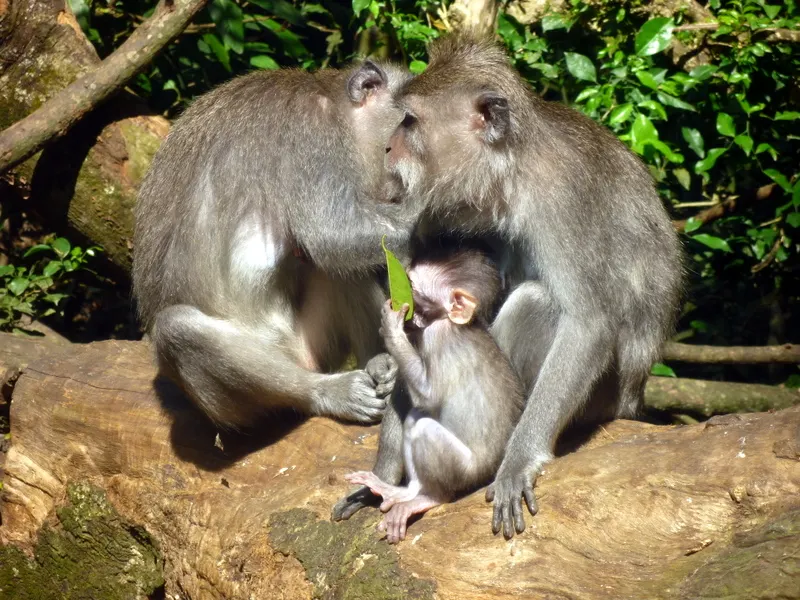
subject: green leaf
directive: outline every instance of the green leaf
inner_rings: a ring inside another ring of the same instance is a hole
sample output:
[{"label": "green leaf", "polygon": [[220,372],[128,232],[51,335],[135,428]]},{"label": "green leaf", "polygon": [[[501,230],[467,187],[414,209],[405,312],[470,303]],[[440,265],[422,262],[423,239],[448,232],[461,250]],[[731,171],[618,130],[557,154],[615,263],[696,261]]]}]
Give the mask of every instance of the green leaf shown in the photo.
[{"label": "green leaf", "polygon": [[427,63],[423,61],[419,60],[413,60],[409,65],[409,69],[412,73],[416,74],[420,74],[425,71],[427,67]]},{"label": "green leaf", "polygon": [[60,257],[64,257],[70,252],[71,246],[68,240],[62,237],[59,237],[54,240],[51,245],[53,249]]},{"label": "green leaf", "polygon": [[791,212],[786,217],[786,223],[794,228],[800,228],[800,212]]},{"label": "green leaf", "polygon": [[51,261],[43,268],[43,275],[47,277],[51,277],[57,273],[62,267],[61,261]]},{"label": "green leaf", "polygon": [[230,56],[228,50],[217,37],[216,35],[210,33],[202,36],[202,40],[214,54],[219,62],[227,72],[231,72]]},{"label": "green leaf", "polygon": [[760,154],[766,151],[770,154],[773,160],[777,160],[777,150],[768,143],[760,143],[757,147],[755,153]]},{"label": "green leaf", "polygon": [[57,305],[64,298],[68,295],[59,293],[55,293],[53,294],[49,294],[45,295],[43,299],[48,302],[52,303],[53,305]]},{"label": "green leaf", "polygon": [[788,193],[792,193],[792,186],[787,178],[782,173],[775,169],[765,169],[763,172],[782,188],[782,189]]},{"label": "green leaf", "polygon": [[217,31],[220,35],[225,48],[233,51],[238,54],[242,53],[244,49],[244,33],[243,14],[241,9],[234,0],[212,0],[208,7],[209,14],[212,20],[216,24]]},{"label": "green leaf", "polygon": [[279,69],[279,65],[274,59],[269,56],[265,55],[257,55],[251,57],[249,62],[253,66],[260,69],[273,70]]},{"label": "green leaf", "polygon": [[668,377],[676,377],[674,370],[668,366],[662,363],[655,363],[651,368],[651,375],[657,376]]},{"label": "green leaf", "polygon": [[14,273],[15,269],[13,265],[0,265],[0,277],[4,277],[10,275]]},{"label": "green leaf", "polygon": [[728,113],[720,112],[717,116],[716,127],[717,131],[721,134],[729,137],[733,137],[736,135],[736,131],[733,119]]},{"label": "green leaf", "polygon": [[649,72],[645,71],[637,71],[635,74],[640,83],[645,86],[651,89],[656,90],[659,84],[655,79]]},{"label": "green leaf", "polygon": [[754,143],[751,137],[742,133],[734,138],[734,142],[749,156],[752,150]]},{"label": "green leaf", "polygon": [[28,287],[30,283],[28,279],[24,278],[15,278],[10,281],[7,285],[8,290],[13,294],[17,296],[21,295]]},{"label": "green leaf", "polygon": [[780,11],[781,7],[780,5],[770,5],[764,4],[763,7],[764,11],[770,19],[774,19]]},{"label": "green leaf", "polygon": [[627,103],[614,108],[609,115],[608,124],[611,125],[615,125],[626,121],[631,115],[633,111],[633,106],[631,103]]},{"label": "green leaf", "polygon": [[644,145],[658,139],[658,133],[655,127],[649,118],[642,114],[638,114],[635,119],[631,131],[631,135],[634,148],[639,152],[644,148]]},{"label": "green leaf", "polygon": [[653,100],[646,100],[639,103],[638,106],[642,108],[646,108],[650,110],[661,119],[666,120],[668,119],[666,112],[661,104]]},{"label": "green leaf", "polygon": [[42,252],[51,250],[51,246],[47,244],[37,244],[28,249],[24,254],[23,257],[27,258],[28,257]]},{"label": "green leaf", "polygon": [[703,221],[695,217],[690,217],[686,222],[684,229],[684,231],[686,234],[694,232],[698,229],[703,225]]},{"label": "green leaf", "polygon": [[705,157],[704,141],[701,133],[696,129],[686,127],[682,127],[682,136],[692,150],[701,158]]},{"label": "green leaf", "polygon": [[66,272],[71,272],[75,270],[76,266],[73,261],[69,260],[65,260],[62,262],[63,266],[63,267]]},{"label": "green leaf", "polygon": [[713,75],[717,71],[717,67],[713,65],[701,65],[691,70],[689,74],[691,78],[697,81],[703,81],[707,79]]},{"label": "green leaf", "polygon": [[657,95],[658,98],[661,103],[674,108],[695,112],[697,112],[696,108],[692,105],[686,102],[668,94],[662,92],[658,92]]},{"label": "green leaf", "polygon": [[365,9],[370,5],[370,0],[352,0],[352,8],[355,15],[357,16]]},{"label": "green leaf", "polygon": [[413,298],[410,281],[403,266],[393,253],[385,247],[385,235],[381,241],[381,246],[384,251],[386,260],[390,295],[392,302],[392,308],[396,311],[400,310],[403,304],[408,304],[409,308],[405,318],[406,322],[413,317],[414,307]]},{"label": "green leaf", "polygon": [[672,18],[659,17],[651,19],[644,24],[636,35],[635,42],[635,51],[640,56],[647,56],[659,53],[668,47],[672,38],[672,32],[675,26]]},{"label": "green leaf", "polygon": [[787,120],[795,120],[800,119],[800,112],[792,111],[782,111],[775,114],[774,120],[778,121]]},{"label": "green leaf", "polygon": [[695,165],[695,173],[703,173],[713,168],[718,158],[724,154],[728,150],[725,148],[713,148],[708,151],[708,155],[702,160],[697,162]]},{"label": "green leaf", "polygon": [[673,174],[684,189],[689,190],[691,186],[691,176],[687,169],[681,168],[672,170]]},{"label": "green leaf", "polygon": [[569,23],[565,20],[563,16],[558,14],[551,14],[543,17],[541,21],[542,31],[545,32],[553,30],[564,29],[568,28]]},{"label": "green leaf", "polygon": [[[294,25],[304,25],[303,14],[289,2],[286,0],[249,0],[249,2],[264,9],[268,14],[273,15],[277,18],[282,19]],[[322,13],[326,12],[322,8]],[[318,12],[312,10],[308,12]]]},{"label": "green leaf", "polygon": [[707,234],[697,234],[691,237],[691,238],[712,249],[726,252],[730,252],[732,251],[727,241],[721,238]]},{"label": "green leaf", "polygon": [[575,103],[580,103],[591,97],[596,95],[599,91],[597,87],[589,87],[581,91],[575,99]]},{"label": "green leaf", "polygon": [[596,82],[596,70],[591,60],[587,57],[581,54],[569,52],[565,52],[564,54],[568,71],[577,79],[587,81]]}]

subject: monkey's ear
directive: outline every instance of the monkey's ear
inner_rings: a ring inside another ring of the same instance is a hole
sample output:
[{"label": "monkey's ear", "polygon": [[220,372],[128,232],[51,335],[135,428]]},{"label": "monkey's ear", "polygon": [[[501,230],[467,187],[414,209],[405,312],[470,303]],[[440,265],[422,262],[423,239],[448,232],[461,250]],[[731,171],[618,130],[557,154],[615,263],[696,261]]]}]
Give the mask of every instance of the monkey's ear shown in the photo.
[{"label": "monkey's ear", "polygon": [[355,103],[360,104],[364,104],[369,95],[375,91],[386,87],[388,80],[387,76],[383,69],[375,63],[369,60],[365,60],[356,71],[353,72],[348,81],[347,88],[349,98]]},{"label": "monkey's ear", "polygon": [[503,139],[510,133],[511,127],[510,111],[508,101],[505,97],[494,91],[482,93],[476,100],[475,107],[478,115],[480,126],[483,130],[483,135],[488,144],[495,143]]},{"label": "monkey's ear", "polygon": [[456,324],[461,325],[469,324],[473,320],[478,303],[477,299],[472,295],[465,291],[460,289],[455,289],[451,292],[450,299],[450,306],[448,312],[448,317],[450,321]]}]

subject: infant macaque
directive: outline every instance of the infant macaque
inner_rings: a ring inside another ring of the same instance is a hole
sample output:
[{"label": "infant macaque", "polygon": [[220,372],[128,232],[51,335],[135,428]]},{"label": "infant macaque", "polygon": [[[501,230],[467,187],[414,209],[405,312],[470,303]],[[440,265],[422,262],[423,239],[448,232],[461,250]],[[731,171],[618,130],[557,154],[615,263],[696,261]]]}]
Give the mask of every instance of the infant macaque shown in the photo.
[{"label": "infant macaque", "polygon": [[413,406],[404,422],[404,464],[408,484],[405,488],[387,484],[370,471],[355,472],[346,476],[346,481],[367,486],[375,494],[382,496],[381,510],[387,513],[378,529],[386,532],[390,544],[405,539],[408,519],[490,481],[502,460],[507,443],[524,407],[522,384],[488,331],[487,322],[501,286],[496,266],[483,254],[472,250],[460,250],[442,255],[429,253],[415,261],[408,273],[412,285],[415,310],[412,320],[406,323],[407,304],[398,313],[392,310],[390,301],[384,305],[381,330],[387,350],[398,364],[399,373],[409,392]]}]

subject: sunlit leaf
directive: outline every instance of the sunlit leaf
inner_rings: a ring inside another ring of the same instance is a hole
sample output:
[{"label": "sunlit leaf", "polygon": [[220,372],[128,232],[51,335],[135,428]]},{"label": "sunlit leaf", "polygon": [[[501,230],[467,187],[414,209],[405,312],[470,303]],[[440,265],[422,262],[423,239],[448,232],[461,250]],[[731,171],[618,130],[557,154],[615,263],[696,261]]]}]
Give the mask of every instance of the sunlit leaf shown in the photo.
[{"label": "sunlit leaf", "polygon": [[696,112],[697,110],[694,106],[686,102],[668,94],[662,92],[658,92],[657,95],[658,98],[661,103],[678,109]]},{"label": "sunlit leaf", "polygon": [[676,377],[674,370],[668,366],[662,363],[655,363],[651,368],[651,375],[657,376],[668,377]]},{"label": "sunlit leaf", "polygon": [[753,148],[754,143],[751,137],[742,133],[734,138],[734,142],[748,155],[749,155]]},{"label": "sunlit leaf", "polygon": [[568,23],[561,14],[552,14],[543,17],[541,21],[542,31],[545,32],[553,30],[568,28]]},{"label": "sunlit leaf", "polygon": [[564,54],[568,71],[577,79],[582,80],[596,82],[596,70],[594,65],[589,58],[581,54],[569,52],[565,52]]},{"label": "sunlit leaf", "polygon": [[729,137],[733,137],[736,135],[736,131],[733,119],[729,114],[722,112],[717,114],[716,127],[717,131],[721,134]]},{"label": "sunlit leaf", "polygon": [[697,129],[682,127],[682,136],[692,150],[701,158],[705,157],[704,142],[702,135]]},{"label": "sunlit leaf", "polygon": [[51,246],[47,244],[38,244],[33,246],[26,251],[23,256],[26,258],[33,255],[46,251],[51,251]]},{"label": "sunlit leaf", "polygon": [[774,120],[779,121],[784,121],[795,120],[800,119],[800,112],[792,111],[782,111],[775,114]]},{"label": "sunlit leaf", "polygon": [[647,56],[659,53],[668,47],[672,38],[672,32],[675,26],[672,18],[658,17],[649,20],[641,27],[635,38],[635,50],[638,55],[643,56]]},{"label": "sunlit leaf", "polygon": [[615,107],[611,112],[608,119],[609,125],[615,125],[626,121],[631,115],[633,111],[633,106],[631,103],[628,103]]},{"label": "sunlit leaf", "polygon": [[792,186],[786,176],[779,171],[775,169],[765,169],[763,172],[782,188],[782,189],[788,193],[792,193]]},{"label": "sunlit leaf", "polygon": [[724,154],[728,150],[725,148],[713,148],[708,151],[708,155],[702,160],[697,162],[695,165],[695,173],[703,173],[713,168],[718,158]]},{"label": "sunlit leaf", "polygon": [[273,70],[279,69],[279,65],[274,59],[269,56],[265,55],[258,55],[250,57],[250,64],[255,67],[260,69]]},{"label": "sunlit leaf", "polygon": [[15,269],[13,265],[0,265],[0,277],[4,277],[10,275],[14,273]]},{"label": "sunlit leaf", "polygon": [[7,285],[7,289],[13,294],[17,296],[21,295],[28,287],[30,283],[28,279],[24,278],[15,278],[10,281]]},{"label": "sunlit leaf", "polygon": [[691,186],[691,176],[687,169],[682,168],[678,168],[673,170],[673,174],[684,189],[689,190]]},{"label": "sunlit leaf", "polygon": [[686,222],[684,229],[684,232],[688,234],[693,232],[700,228],[703,224],[703,221],[695,217],[690,217]]},{"label": "sunlit leaf", "polygon": [[656,90],[659,84],[655,79],[649,72],[645,71],[639,71],[634,73],[641,84],[651,89]]},{"label": "sunlit leaf", "polygon": [[697,234],[690,237],[700,243],[712,249],[726,252],[730,252],[732,251],[727,241],[721,238],[707,234]]},{"label": "sunlit leaf", "polygon": [[382,250],[384,250],[387,267],[390,297],[391,297],[393,310],[398,311],[404,304],[408,304],[409,309],[404,320],[412,319],[414,307],[412,291],[410,281],[403,266],[393,253],[385,246],[385,235],[381,241]]},{"label": "sunlit leaf", "polygon": [[412,73],[416,74],[420,74],[425,71],[427,67],[427,63],[423,61],[419,60],[413,60],[409,65],[409,69]]},{"label": "sunlit leaf", "polygon": [[697,81],[703,81],[707,79],[713,75],[717,71],[717,67],[713,65],[700,65],[691,70],[689,74],[691,78]]},{"label": "sunlit leaf", "polygon": [[791,212],[786,217],[786,223],[794,228],[800,228],[800,212]]}]

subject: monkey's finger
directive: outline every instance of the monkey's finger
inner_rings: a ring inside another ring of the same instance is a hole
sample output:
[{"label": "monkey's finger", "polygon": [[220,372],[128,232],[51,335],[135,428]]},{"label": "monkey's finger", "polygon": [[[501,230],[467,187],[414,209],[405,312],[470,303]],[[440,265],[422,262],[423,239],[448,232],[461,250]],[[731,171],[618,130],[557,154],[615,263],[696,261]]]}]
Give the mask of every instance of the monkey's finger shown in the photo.
[{"label": "monkey's finger", "polygon": [[526,486],[523,491],[527,507],[531,515],[535,515],[538,511],[538,507],[532,487]]},{"label": "monkey's finger", "polygon": [[512,502],[512,510],[514,521],[514,526],[516,533],[522,533],[525,529],[525,523],[523,515],[523,511],[521,497],[516,497]]},{"label": "monkey's finger", "polygon": [[495,494],[494,486],[490,485],[486,490],[485,495],[485,501],[487,502],[491,502],[494,500]]},{"label": "monkey's finger", "polygon": [[386,533],[387,531],[387,526],[386,521],[387,520],[383,519],[378,523],[377,528],[378,532]]},{"label": "monkey's finger", "polygon": [[375,390],[376,396],[380,397],[384,397],[390,394],[393,390],[395,386],[395,381],[380,383],[376,385]]},{"label": "monkey's finger", "polygon": [[499,504],[495,504],[494,506],[492,524],[492,531],[495,535],[499,532],[501,528],[502,514],[502,509]]},{"label": "monkey's finger", "polygon": [[503,532],[504,538],[508,540],[512,538],[514,534],[511,511],[509,504],[504,504],[502,512],[503,526]]}]

